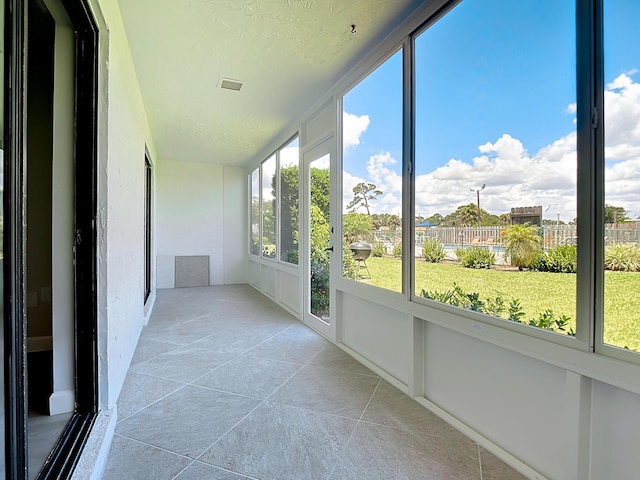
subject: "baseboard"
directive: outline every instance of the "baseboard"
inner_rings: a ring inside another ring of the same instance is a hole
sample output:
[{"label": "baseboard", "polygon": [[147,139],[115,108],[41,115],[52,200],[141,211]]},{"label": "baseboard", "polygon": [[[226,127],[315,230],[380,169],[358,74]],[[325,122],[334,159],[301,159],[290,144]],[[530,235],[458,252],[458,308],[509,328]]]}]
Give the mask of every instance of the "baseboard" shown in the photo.
[{"label": "baseboard", "polygon": [[49,415],[57,415],[62,413],[66,413],[73,412],[75,408],[75,397],[74,392],[70,390],[54,392],[49,396]]}]

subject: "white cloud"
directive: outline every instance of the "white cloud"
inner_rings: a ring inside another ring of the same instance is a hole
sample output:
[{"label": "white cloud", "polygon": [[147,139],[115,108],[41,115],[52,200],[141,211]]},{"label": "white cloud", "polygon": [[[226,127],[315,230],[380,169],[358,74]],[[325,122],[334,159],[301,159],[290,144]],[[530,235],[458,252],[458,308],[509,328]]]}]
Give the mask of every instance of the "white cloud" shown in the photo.
[{"label": "white cloud", "polygon": [[280,163],[281,167],[285,167],[293,165],[298,165],[299,161],[299,148],[296,144],[296,146],[290,146],[280,150]]},{"label": "white cloud", "polygon": [[370,119],[368,115],[364,115],[358,116],[347,112],[343,112],[343,148],[346,149],[360,144],[360,137],[367,129],[370,123]]},{"label": "white cloud", "polygon": [[[479,155],[471,159],[452,159],[434,170],[416,177],[416,214],[429,216],[435,213],[448,214],[461,205],[476,202],[476,194],[470,190],[486,183],[486,188],[480,195],[482,208],[494,214],[509,212],[512,207],[542,205],[544,210],[551,205],[544,217],[555,219],[559,208],[562,221],[569,221],[576,217],[577,151],[577,135],[574,131],[557,139],[530,155],[520,140],[506,133],[495,140],[478,146]],[[606,203],[623,206],[633,219],[640,215],[640,84],[631,78],[635,70],[620,75],[605,87],[606,162],[605,179]],[[351,187],[360,181],[372,182],[385,193],[376,200],[373,212],[399,213],[401,205],[401,166],[388,152],[369,157],[367,164],[367,178],[355,180]],[[566,113],[575,114],[577,109],[575,104],[569,104]],[[352,198],[351,189],[347,198]]]}]

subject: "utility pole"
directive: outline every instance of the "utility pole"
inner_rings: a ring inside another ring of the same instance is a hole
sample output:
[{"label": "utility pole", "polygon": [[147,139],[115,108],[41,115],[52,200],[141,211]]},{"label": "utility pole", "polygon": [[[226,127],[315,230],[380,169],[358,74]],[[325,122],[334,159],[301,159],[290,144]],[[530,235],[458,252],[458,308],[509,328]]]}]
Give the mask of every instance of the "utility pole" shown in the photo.
[{"label": "utility pole", "polygon": [[487,184],[483,184],[482,187],[480,187],[476,189],[470,188],[470,191],[478,193],[477,194],[477,216],[478,226],[482,225],[481,224],[481,219],[480,198],[480,191],[484,190]]}]

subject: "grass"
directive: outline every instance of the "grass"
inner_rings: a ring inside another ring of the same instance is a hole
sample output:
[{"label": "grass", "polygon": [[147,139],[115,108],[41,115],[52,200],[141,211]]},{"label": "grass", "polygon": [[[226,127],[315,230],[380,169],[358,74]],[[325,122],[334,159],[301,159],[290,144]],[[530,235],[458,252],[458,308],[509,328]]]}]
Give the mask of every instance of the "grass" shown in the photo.
[{"label": "grass", "polygon": [[[507,302],[513,299],[519,300],[525,313],[525,322],[550,308],[556,315],[565,315],[571,318],[570,326],[575,329],[576,305],[576,274],[540,272],[468,269],[457,264],[443,263],[430,263],[418,260],[416,264],[416,292],[419,296],[421,289],[429,291],[443,291],[451,289],[454,283],[460,286],[465,292],[478,292],[482,299],[499,295]],[[640,273],[632,273],[605,271],[605,343],[623,348],[640,351],[640,278]],[[388,257],[378,258],[371,257],[366,260],[372,279],[365,282],[395,291],[401,291],[401,259]]]}]

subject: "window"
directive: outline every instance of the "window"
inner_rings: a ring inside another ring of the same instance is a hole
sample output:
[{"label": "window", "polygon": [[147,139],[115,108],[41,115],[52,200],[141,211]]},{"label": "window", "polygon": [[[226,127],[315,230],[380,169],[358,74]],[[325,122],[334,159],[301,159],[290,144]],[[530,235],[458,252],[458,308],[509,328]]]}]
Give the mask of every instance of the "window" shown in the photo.
[{"label": "window", "polygon": [[415,38],[415,150],[414,209],[416,214],[414,276],[415,296],[443,302],[496,317],[571,335],[576,333],[576,228],[577,206],[576,61],[575,3],[544,0],[510,2],[479,0],[464,0]]},{"label": "window", "polygon": [[299,144],[297,136],[295,139],[285,146],[278,150],[280,185],[280,193],[279,197],[281,226],[280,231],[281,244],[280,253],[280,260],[287,263],[298,264],[298,237],[299,191]]},{"label": "window", "polygon": [[298,227],[299,203],[299,141],[297,136],[279,149],[252,172],[249,179],[250,185],[250,216],[251,220],[250,233],[250,253],[256,255],[279,262],[298,265],[298,257],[299,234]]},{"label": "window", "polygon": [[604,305],[603,344],[640,352],[640,256],[640,73],[640,34],[637,26],[640,21],[640,4],[632,0],[604,0],[604,108],[605,112],[604,151],[605,168],[604,173],[605,196],[604,203]]},{"label": "window", "polygon": [[260,169],[256,168],[251,174],[250,179],[250,206],[251,210],[250,214],[251,222],[251,230],[250,234],[251,236],[250,253],[256,255],[260,255],[260,244],[261,246],[260,232]]},{"label": "window", "polygon": [[378,67],[343,97],[342,137],[343,165],[342,180],[343,196],[342,200],[344,249],[343,276],[402,293],[403,278],[402,259],[402,234],[403,94],[403,51],[399,50]]},{"label": "window", "polygon": [[261,170],[261,176],[262,180],[261,189],[262,234],[262,258],[276,259],[277,253],[276,224],[276,198],[277,196],[276,155],[274,154],[262,163]]}]

